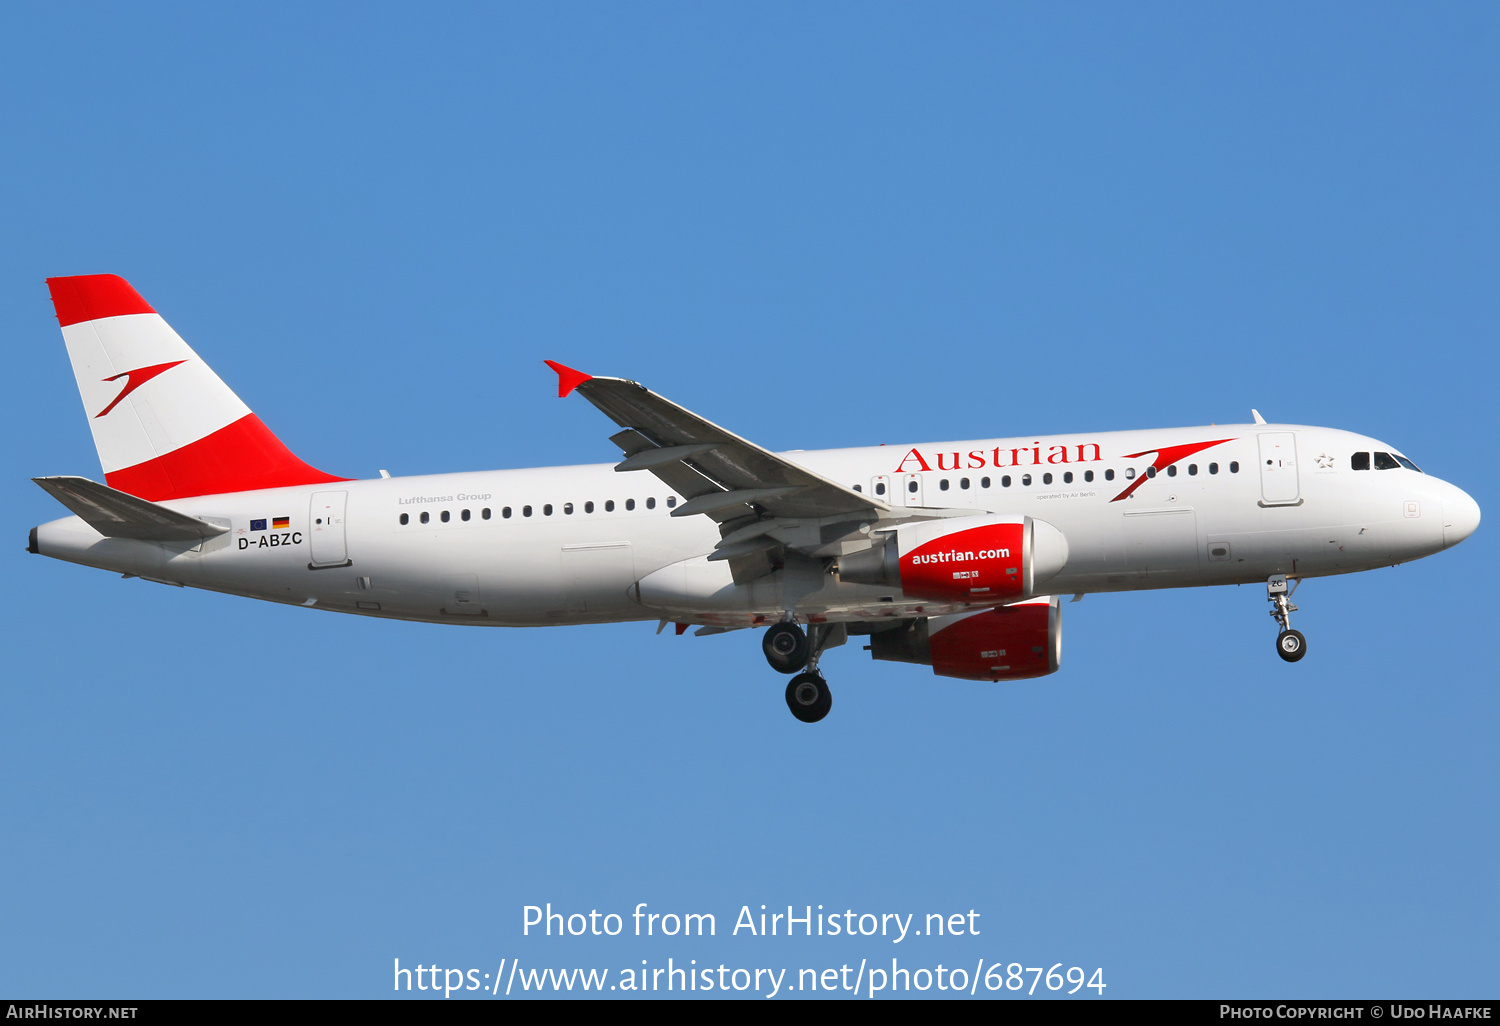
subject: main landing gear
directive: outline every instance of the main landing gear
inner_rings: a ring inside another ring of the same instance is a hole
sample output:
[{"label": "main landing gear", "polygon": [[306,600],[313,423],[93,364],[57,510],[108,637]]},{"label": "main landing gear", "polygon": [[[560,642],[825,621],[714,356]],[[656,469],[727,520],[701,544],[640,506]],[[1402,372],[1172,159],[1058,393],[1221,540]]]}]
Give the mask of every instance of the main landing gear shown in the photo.
[{"label": "main landing gear", "polygon": [[763,636],[763,649],[769,664],[778,672],[796,674],[786,688],[787,705],[795,718],[806,723],[818,722],[828,714],[832,703],[831,692],[827,683],[817,668],[820,655],[832,638],[835,628],[827,624],[813,624],[811,637],[795,622],[788,620],[772,625]]},{"label": "main landing gear", "polygon": [[1267,581],[1267,597],[1274,607],[1270,614],[1281,628],[1276,640],[1277,653],[1286,662],[1296,662],[1306,654],[1306,639],[1302,633],[1289,627],[1289,615],[1299,608],[1289,601],[1300,580],[1289,585],[1286,575],[1273,575]]},{"label": "main landing gear", "polygon": [[779,673],[797,673],[808,661],[811,645],[807,635],[799,625],[791,621],[783,621],[770,627],[763,636],[763,650],[770,666]]},{"label": "main landing gear", "polygon": [[830,689],[821,675],[815,672],[804,672],[792,678],[786,690],[786,701],[791,712],[799,721],[810,723],[819,721],[826,716],[831,707],[832,702]]}]

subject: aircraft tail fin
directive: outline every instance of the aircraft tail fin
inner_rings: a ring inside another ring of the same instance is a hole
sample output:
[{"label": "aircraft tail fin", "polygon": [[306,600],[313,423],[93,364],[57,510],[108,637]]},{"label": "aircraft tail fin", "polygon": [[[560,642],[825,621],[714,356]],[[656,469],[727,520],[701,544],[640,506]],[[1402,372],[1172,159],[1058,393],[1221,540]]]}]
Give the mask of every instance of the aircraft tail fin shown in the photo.
[{"label": "aircraft tail fin", "polygon": [[296,457],[124,279],[114,275],[89,275],[46,279],[109,487],[151,501],[199,495],[347,480],[321,472]]}]

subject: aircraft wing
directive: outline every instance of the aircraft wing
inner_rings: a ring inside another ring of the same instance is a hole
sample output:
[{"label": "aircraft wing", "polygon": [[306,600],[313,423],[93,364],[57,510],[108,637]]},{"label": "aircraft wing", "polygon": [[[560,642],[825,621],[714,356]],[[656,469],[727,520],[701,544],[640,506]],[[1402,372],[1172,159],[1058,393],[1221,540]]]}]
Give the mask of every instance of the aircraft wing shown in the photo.
[{"label": "aircraft wing", "polygon": [[687,500],[672,511],[671,516],[706,515],[724,525],[759,514],[786,519],[807,520],[846,516],[870,521],[891,510],[885,502],[823,477],[742,438],[625,378],[593,377],[551,361],[546,361],[559,375],[559,396],[565,396],[575,390],[624,429],[611,438],[627,456],[615,469],[619,471],[648,470]]},{"label": "aircraft wing", "polygon": [[229,528],[209,523],[85,478],[68,476],[32,478],[42,488],[105,537],[113,537],[157,541],[188,541],[203,540],[225,533]]}]

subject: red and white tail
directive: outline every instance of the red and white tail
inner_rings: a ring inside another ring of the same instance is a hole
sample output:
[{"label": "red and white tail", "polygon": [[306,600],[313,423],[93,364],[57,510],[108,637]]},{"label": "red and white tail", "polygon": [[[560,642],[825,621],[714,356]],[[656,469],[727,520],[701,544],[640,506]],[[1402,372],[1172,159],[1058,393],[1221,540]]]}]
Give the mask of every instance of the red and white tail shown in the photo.
[{"label": "red and white tail", "polygon": [[123,279],[112,274],[49,278],[47,281],[108,486],[151,501],[219,493],[347,480],[323,473],[300,460],[271,432],[143,298]]}]

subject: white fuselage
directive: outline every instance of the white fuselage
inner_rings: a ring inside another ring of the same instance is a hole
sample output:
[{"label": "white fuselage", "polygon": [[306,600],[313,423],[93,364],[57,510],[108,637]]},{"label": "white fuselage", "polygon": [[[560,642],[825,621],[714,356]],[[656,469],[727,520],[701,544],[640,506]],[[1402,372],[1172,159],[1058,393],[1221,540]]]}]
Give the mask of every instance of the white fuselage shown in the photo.
[{"label": "white fuselage", "polygon": [[[911,599],[888,587],[843,583],[818,560],[796,559],[762,578],[737,586],[726,561],[706,560],[721,536],[717,524],[705,516],[671,517],[679,498],[648,472],[617,473],[607,464],[376,479],[175,499],[161,504],[229,527],[228,533],[198,544],[104,538],[75,516],[39,526],[35,546],[44,555],[159,581],[336,611],[433,622],[502,626],[585,623],[661,618],[732,627],[792,616],[837,621],[940,614],[963,608]],[[1377,568],[1435,553],[1467,536],[1478,522],[1478,507],[1460,488],[1411,469],[1352,470],[1351,453],[1395,450],[1373,439],[1332,428],[1255,424],[783,453],[784,457],[825,477],[901,506],[1026,515],[1059,528],[1067,542],[1067,565],[1041,589],[1060,594],[1260,582],[1275,574],[1312,577]],[[1163,451],[1215,442],[1141,480]]]}]

